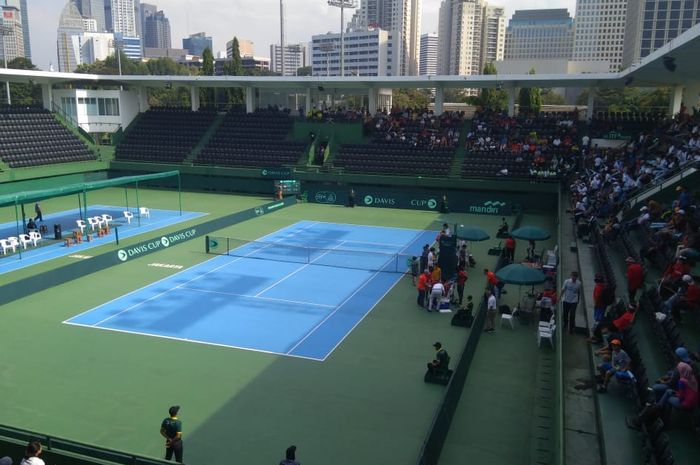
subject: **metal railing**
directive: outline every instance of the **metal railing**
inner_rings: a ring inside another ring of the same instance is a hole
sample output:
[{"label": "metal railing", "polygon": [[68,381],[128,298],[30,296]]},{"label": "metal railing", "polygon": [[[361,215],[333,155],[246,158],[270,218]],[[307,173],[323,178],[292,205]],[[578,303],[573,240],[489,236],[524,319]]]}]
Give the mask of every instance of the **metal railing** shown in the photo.
[{"label": "metal railing", "polygon": [[658,193],[669,186],[677,183],[700,170],[700,163],[696,162],[691,162],[679,167],[676,169],[668,173],[659,181],[635,194],[627,203],[630,209],[632,209],[641,202]]}]

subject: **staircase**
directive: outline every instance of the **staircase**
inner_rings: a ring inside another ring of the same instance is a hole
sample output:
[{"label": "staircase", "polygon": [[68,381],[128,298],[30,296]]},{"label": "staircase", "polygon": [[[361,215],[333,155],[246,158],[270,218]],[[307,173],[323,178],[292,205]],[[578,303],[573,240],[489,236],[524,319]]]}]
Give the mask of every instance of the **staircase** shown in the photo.
[{"label": "staircase", "polygon": [[447,178],[455,179],[459,179],[461,176],[462,167],[467,153],[465,146],[467,135],[471,130],[472,126],[472,120],[466,120],[460,130],[460,137],[453,161]]},{"label": "staircase", "polygon": [[193,164],[193,163],[215,134],[223,122],[227,114],[221,114],[217,114],[217,115],[208,129],[204,134],[197,144],[187,157],[183,160],[183,164]]}]

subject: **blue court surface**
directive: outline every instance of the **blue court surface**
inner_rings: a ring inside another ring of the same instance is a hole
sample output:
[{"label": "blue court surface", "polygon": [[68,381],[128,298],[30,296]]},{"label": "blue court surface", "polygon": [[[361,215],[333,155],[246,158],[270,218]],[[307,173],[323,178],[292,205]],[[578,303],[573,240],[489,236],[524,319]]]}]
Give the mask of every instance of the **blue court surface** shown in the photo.
[{"label": "blue court surface", "polygon": [[324,360],[388,292],[408,270],[407,258],[419,254],[423,245],[434,241],[437,232],[319,222],[302,221],[250,243],[244,243],[229,252],[218,239],[214,246],[230,256],[219,256],[69,319],[65,323],[82,326],[319,360]]},{"label": "blue court surface", "polygon": [[[25,250],[21,249],[21,259],[19,253],[14,253],[0,258],[0,274],[6,273],[59,257],[73,255],[86,257],[85,250],[115,241],[115,226],[118,227],[119,238],[124,239],[148,232],[194,219],[206,215],[206,213],[183,211],[181,216],[179,211],[154,209],[150,209],[150,217],[141,218],[139,226],[138,210],[129,209],[135,216],[128,225],[123,214],[125,208],[105,205],[91,205],[86,213],[88,217],[108,214],[113,217],[112,229],[109,235],[89,242],[85,241],[81,244],[76,244],[70,247],[65,247],[62,241],[54,241],[54,224],[60,224],[64,237],[72,234],[73,229],[77,229],[76,220],[80,219],[81,211],[77,209],[63,211],[43,215],[43,223],[38,221],[38,225],[45,224],[48,228],[48,232],[43,234],[43,238],[39,247],[30,246]],[[0,238],[4,238],[17,235],[17,226],[15,222],[0,224]]]}]

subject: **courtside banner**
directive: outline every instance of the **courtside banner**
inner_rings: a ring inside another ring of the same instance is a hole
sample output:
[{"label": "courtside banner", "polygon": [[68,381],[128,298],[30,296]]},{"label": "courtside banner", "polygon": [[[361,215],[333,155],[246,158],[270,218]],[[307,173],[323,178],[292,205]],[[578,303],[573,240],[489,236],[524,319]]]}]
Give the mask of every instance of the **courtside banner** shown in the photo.
[{"label": "courtside banner", "polygon": [[115,246],[114,250],[107,251],[88,259],[73,263],[4,285],[0,287],[0,306],[26,296],[85,276],[92,273],[145,256],[205,235],[223,228],[260,216],[266,215],[297,203],[296,198],[292,196],[284,199],[215,219],[177,231],[164,233],[148,240],[126,246],[118,247],[108,236],[105,245],[111,244]]}]

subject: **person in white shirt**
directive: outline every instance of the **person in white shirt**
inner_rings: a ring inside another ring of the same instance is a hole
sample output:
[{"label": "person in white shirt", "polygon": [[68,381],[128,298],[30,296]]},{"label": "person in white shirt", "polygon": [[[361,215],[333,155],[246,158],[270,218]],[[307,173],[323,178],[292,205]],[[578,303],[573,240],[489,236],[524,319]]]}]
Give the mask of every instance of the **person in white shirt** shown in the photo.
[{"label": "person in white shirt", "polygon": [[579,301],[581,289],[581,283],[579,279],[579,273],[575,271],[571,273],[571,277],[565,281],[561,290],[563,309],[563,325],[565,330],[568,329],[569,334],[572,334],[575,326],[575,312]]},{"label": "person in white shirt", "polygon": [[429,300],[428,311],[432,311],[433,307],[433,303],[435,302],[435,308],[438,312],[440,308],[440,301],[445,294],[445,288],[443,284],[439,281],[435,283],[432,286]]},{"label": "person in white shirt", "polygon": [[435,264],[435,248],[431,247],[428,254],[427,259],[427,263],[428,269],[432,270]]},{"label": "person in white shirt", "polygon": [[485,329],[484,332],[491,333],[495,332],[495,321],[497,313],[497,300],[495,295],[491,292],[487,291],[485,295],[487,302],[487,308]]},{"label": "person in white shirt", "polygon": [[45,465],[45,463],[39,456],[42,452],[42,444],[38,441],[30,441],[27,446],[24,458],[19,465]]}]

